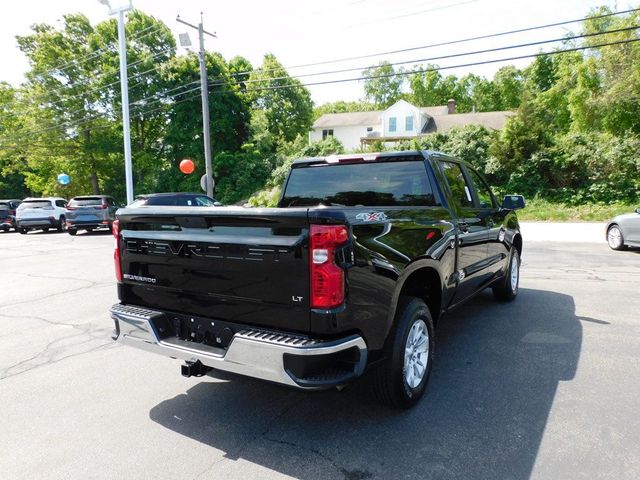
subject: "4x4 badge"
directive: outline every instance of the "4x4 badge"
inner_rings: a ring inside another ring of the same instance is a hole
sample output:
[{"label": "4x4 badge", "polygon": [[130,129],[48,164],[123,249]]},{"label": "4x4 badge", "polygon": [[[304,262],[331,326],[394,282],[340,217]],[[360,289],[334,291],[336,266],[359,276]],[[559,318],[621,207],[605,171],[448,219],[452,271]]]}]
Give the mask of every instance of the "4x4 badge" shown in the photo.
[{"label": "4x4 badge", "polygon": [[370,213],[360,213],[356,215],[356,219],[361,220],[366,222],[379,221],[383,221],[387,220],[387,215],[383,212],[372,212]]}]

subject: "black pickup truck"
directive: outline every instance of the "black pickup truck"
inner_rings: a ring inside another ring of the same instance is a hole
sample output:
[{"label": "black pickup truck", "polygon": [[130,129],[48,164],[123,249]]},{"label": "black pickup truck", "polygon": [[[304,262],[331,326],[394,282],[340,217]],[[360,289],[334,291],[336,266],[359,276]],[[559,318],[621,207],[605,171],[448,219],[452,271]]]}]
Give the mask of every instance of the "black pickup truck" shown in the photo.
[{"label": "black pickup truck", "polygon": [[201,207],[130,207],[119,210],[114,224],[116,273],[120,303],[110,309],[115,323],[114,339],[121,343],[183,360],[182,374],[201,376],[215,368],[303,389],[340,388],[369,370],[373,391],[384,401],[398,407],[412,407],[424,393],[432,365],[436,327],[440,316],[489,286],[499,300],[512,300],[517,296],[522,239],[514,210],[524,207],[523,196],[510,195],[499,205],[483,178],[467,164],[438,152],[411,151],[305,159],[294,162],[277,208]]}]

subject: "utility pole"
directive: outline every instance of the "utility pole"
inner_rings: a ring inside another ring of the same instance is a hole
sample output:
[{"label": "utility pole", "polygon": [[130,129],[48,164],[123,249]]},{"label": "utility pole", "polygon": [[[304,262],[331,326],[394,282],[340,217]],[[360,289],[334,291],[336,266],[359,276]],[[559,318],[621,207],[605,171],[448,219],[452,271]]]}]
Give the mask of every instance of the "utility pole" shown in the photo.
[{"label": "utility pole", "polygon": [[203,15],[201,11],[201,16],[200,23],[196,26],[187,22],[182,20],[179,16],[175,20],[197,30],[199,35],[199,56],[201,83],[202,113],[203,121],[204,146],[205,162],[206,186],[206,192],[209,197],[213,197],[213,185],[212,166],[211,149],[210,126],[208,87],[208,83],[205,58],[204,35],[205,34],[217,39],[217,34],[205,31],[203,27]]},{"label": "utility pole", "polygon": [[133,203],[134,198],[133,185],[132,164],[130,131],[129,100],[128,95],[128,80],[125,29],[125,20],[124,16],[125,12],[133,8],[131,0],[125,2],[114,0],[115,6],[112,6],[110,0],[97,0],[102,4],[106,5],[109,9],[109,15],[118,15],[118,28],[120,71],[121,96],[123,123],[124,157],[125,155],[125,172],[127,204]]}]

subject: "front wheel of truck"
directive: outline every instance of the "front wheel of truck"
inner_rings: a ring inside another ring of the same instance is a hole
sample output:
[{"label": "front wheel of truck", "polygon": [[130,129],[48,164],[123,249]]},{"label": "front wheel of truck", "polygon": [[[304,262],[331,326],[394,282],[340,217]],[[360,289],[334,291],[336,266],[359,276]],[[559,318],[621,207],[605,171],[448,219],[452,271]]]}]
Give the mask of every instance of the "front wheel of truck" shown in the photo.
[{"label": "front wheel of truck", "polygon": [[398,306],[398,319],[396,323],[396,330],[391,350],[386,360],[373,372],[372,385],[374,393],[379,400],[393,407],[405,409],[412,407],[419,401],[426,389],[431,370],[434,347],[434,331],[432,318],[429,309],[422,299],[415,297],[402,297]]}]

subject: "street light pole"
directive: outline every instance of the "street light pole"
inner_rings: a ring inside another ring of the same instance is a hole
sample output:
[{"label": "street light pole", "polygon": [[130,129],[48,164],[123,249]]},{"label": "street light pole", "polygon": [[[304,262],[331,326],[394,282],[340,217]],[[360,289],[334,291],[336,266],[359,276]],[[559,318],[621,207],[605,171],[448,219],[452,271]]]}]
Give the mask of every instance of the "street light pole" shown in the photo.
[{"label": "street light pole", "polygon": [[109,0],[97,0],[102,4],[108,6],[110,15],[118,14],[118,30],[120,69],[121,98],[122,108],[123,130],[124,153],[125,159],[125,173],[127,204],[132,203],[134,199],[131,149],[128,83],[126,45],[125,28],[125,12],[133,8],[131,0],[124,4],[116,7],[112,7]]},{"label": "street light pole", "polygon": [[199,56],[201,83],[202,114],[203,120],[204,150],[205,160],[206,192],[209,197],[213,197],[213,184],[212,167],[211,148],[210,125],[208,86],[204,41],[204,33],[216,39],[216,34],[205,31],[203,27],[202,12],[201,15],[201,21],[197,27],[177,17],[176,21],[198,30],[199,36]]}]

